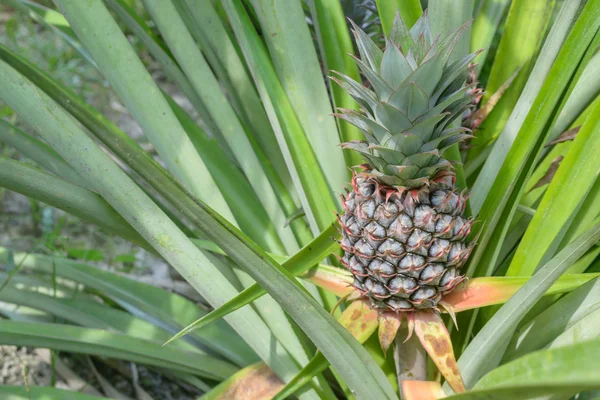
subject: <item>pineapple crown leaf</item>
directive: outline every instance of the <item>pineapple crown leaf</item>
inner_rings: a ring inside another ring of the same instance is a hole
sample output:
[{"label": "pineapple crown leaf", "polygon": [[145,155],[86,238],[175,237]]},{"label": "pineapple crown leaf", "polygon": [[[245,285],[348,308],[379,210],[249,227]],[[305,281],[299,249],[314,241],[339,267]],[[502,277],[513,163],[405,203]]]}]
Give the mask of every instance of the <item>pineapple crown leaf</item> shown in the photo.
[{"label": "pineapple crown leaf", "polygon": [[[431,177],[446,169],[452,175],[453,166],[438,155],[453,144],[470,137],[468,130],[449,128],[451,123],[471,107],[473,91],[465,83],[472,68],[472,62],[478,52],[457,59],[454,55],[455,48],[471,21],[444,36],[433,37],[426,11],[410,30],[397,13],[390,33],[385,39],[385,46],[383,50],[363,31],[351,21],[359,57],[352,55],[369,87],[335,70],[331,79],[342,87],[360,105],[360,110],[338,109],[336,116],[358,127],[365,135],[366,141],[361,144],[354,142],[342,148],[358,152],[367,159],[374,175],[383,183],[393,182],[393,186],[415,188],[423,185],[423,178]],[[402,168],[406,163],[411,164],[409,168]],[[431,155],[437,149],[436,156]],[[411,160],[418,160],[414,165]]]}]

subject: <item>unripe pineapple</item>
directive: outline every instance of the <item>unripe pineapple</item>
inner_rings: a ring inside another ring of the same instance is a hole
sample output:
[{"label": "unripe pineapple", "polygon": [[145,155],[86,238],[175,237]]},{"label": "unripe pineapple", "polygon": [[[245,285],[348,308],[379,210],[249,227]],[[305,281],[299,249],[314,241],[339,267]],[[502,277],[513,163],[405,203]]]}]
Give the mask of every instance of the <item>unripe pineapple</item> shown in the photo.
[{"label": "unripe pineapple", "polygon": [[352,181],[352,189],[343,198],[345,212],[339,219],[342,230],[343,265],[354,275],[354,288],[370,299],[373,307],[384,310],[401,311],[436,308],[443,296],[454,289],[464,278],[460,270],[472,251],[472,244],[466,243],[473,220],[462,216],[466,202],[466,195],[456,191],[453,165],[443,157],[444,151],[453,144],[469,138],[468,129],[451,126],[453,121],[461,117],[472,101],[466,81],[475,53],[449,64],[449,59],[464,27],[444,37],[432,38],[426,14],[409,31],[398,16],[383,51],[363,32],[355,26],[356,43],[361,56],[356,60],[371,89],[341,74],[336,80],[360,105],[360,111],[342,110],[338,116],[362,129],[367,141],[344,143],[344,148],[359,152],[369,162],[357,169]]}]

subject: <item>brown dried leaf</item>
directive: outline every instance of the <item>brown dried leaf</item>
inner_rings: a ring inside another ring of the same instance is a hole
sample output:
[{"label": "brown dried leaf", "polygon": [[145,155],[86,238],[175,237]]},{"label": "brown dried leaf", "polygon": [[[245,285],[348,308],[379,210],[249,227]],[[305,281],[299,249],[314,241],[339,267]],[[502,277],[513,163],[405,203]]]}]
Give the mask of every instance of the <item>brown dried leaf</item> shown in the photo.
[{"label": "brown dried leaf", "polygon": [[284,383],[280,380],[268,366],[267,367],[263,362],[251,365],[243,369],[221,384],[226,386],[221,388],[220,393],[213,400],[264,400],[271,399],[284,387]]},{"label": "brown dried leaf", "polygon": [[415,332],[421,343],[448,383],[456,393],[462,393],[466,390],[461,376],[454,353],[450,336],[442,319],[437,313],[429,311],[421,311],[415,313]]},{"label": "brown dried leaf", "polygon": [[380,344],[382,348],[384,355],[387,355],[388,350],[390,346],[393,342],[400,327],[401,323],[401,316],[394,313],[384,313],[380,318],[378,334]]},{"label": "brown dried leaf", "polygon": [[529,191],[530,192],[535,189],[541,187],[550,183],[559,168],[560,162],[565,158],[561,155],[553,159],[548,169],[544,175]]},{"label": "brown dried leaf", "polygon": [[562,133],[558,138],[551,142],[546,145],[546,147],[549,147],[562,142],[574,140],[581,127],[581,124],[580,126],[570,129]]},{"label": "brown dried leaf", "polygon": [[357,300],[349,305],[338,319],[338,322],[343,326],[361,343],[363,343],[374,333],[378,326],[378,312],[370,307],[367,301],[361,300]]}]

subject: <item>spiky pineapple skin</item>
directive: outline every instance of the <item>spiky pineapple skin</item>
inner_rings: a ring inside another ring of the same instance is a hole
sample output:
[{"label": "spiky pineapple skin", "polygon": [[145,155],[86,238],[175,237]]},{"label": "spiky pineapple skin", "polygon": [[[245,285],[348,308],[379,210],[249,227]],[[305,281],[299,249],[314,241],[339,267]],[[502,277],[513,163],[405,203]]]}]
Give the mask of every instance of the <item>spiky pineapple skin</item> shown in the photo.
[{"label": "spiky pineapple skin", "polygon": [[460,270],[474,247],[466,243],[473,221],[462,216],[466,202],[466,196],[453,190],[453,176],[444,176],[419,189],[404,190],[382,185],[370,175],[368,169],[353,176],[352,189],[343,197],[344,213],[338,220],[342,229],[341,245],[344,251],[342,263],[354,276],[353,287],[371,300],[372,307],[385,311],[406,312],[421,309],[436,309],[443,295],[453,290],[464,278]]}]

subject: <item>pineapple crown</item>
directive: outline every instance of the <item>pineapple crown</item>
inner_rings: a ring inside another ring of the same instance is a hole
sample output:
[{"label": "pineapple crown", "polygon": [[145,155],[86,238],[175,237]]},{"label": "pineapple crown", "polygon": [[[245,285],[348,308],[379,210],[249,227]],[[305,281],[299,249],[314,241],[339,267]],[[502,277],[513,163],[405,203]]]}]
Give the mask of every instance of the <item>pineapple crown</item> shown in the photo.
[{"label": "pineapple crown", "polygon": [[453,144],[471,137],[468,129],[451,127],[451,123],[471,106],[472,98],[469,94],[471,89],[466,82],[476,52],[454,61],[450,60],[455,47],[469,23],[442,37],[432,38],[426,11],[409,31],[398,14],[395,19],[390,35],[385,38],[386,45],[383,52],[366,33],[353,24],[355,36],[360,58],[354,57],[362,73],[369,83],[371,89],[345,75],[335,72],[339,76],[333,79],[345,89],[360,105],[360,111],[341,109],[336,115],[359,128],[364,134],[367,141],[355,141],[344,143],[343,148],[356,151],[365,157],[369,164],[369,175],[385,185],[408,189],[419,188],[438,181],[453,184],[454,176],[452,163],[442,157],[443,152]]}]

